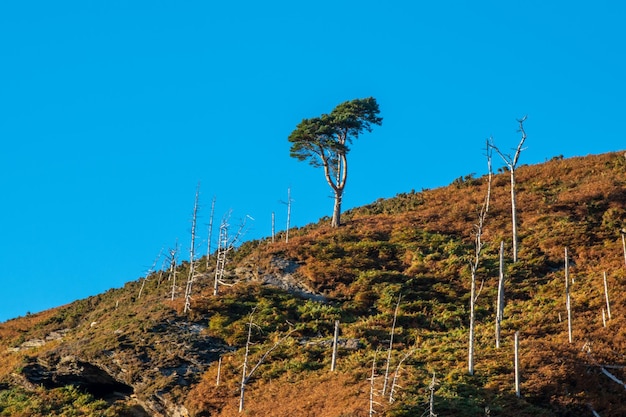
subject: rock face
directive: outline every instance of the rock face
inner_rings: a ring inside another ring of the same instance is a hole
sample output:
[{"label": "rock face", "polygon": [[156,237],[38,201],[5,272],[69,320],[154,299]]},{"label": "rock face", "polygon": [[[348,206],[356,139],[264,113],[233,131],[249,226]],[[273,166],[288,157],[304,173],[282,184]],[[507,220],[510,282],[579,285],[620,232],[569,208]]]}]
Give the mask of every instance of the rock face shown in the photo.
[{"label": "rock face", "polygon": [[70,385],[77,387],[89,393],[97,398],[107,399],[130,396],[134,391],[132,387],[118,380],[101,368],[93,364],[82,361],[73,356],[66,356],[50,363],[44,363],[40,361],[28,364],[23,367],[22,374],[32,385],[41,385],[48,389]]}]

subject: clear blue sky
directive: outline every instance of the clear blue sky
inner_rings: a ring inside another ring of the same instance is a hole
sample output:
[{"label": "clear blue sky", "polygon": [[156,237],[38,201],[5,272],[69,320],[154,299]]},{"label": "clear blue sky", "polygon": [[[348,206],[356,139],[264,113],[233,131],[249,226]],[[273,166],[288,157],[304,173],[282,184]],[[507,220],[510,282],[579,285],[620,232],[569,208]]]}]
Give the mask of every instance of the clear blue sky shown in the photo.
[{"label": "clear blue sky", "polygon": [[2,195],[0,223],[0,277],[3,290],[0,321],[96,294],[144,275],[162,248],[172,248],[177,238],[186,254],[195,187],[201,182],[199,246],[205,248],[211,200],[216,196],[216,222],[231,208],[233,224],[250,214],[248,239],[271,235],[271,213],[275,211],[278,228],[285,228],[287,189],[292,189],[292,225],[302,226],[332,213],[332,198],[321,171],[289,157],[288,135],[302,119],[329,112],[341,101],[376,96],[385,122],[372,133],[364,135],[352,146],[344,209],[403,192],[446,185],[461,175],[485,173],[484,140],[491,135],[502,150],[514,148],[519,140],[516,119],[526,114],[527,143],[519,163],[534,164],[561,154],[567,157],[624,150],[626,3],[617,1],[388,1],[194,1],[1,1],[0,5],[0,188]]}]

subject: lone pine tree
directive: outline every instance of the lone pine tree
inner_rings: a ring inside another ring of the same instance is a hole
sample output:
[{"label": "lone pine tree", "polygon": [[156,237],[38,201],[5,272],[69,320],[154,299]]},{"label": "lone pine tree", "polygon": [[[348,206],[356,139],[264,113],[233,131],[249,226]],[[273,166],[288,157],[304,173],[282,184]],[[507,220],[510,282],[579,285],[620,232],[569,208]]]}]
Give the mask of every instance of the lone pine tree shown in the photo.
[{"label": "lone pine tree", "polygon": [[362,99],[356,99],[342,103],[335,107],[330,114],[324,114],[318,117],[302,120],[288,138],[292,145],[290,151],[291,156],[301,161],[307,160],[315,167],[323,167],[325,178],[334,193],[334,206],[331,227],[338,227],[340,223],[342,197],[347,178],[348,170],[347,156],[351,142],[355,139],[364,131],[371,132],[373,125],[382,125],[382,118],[378,117],[379,107],[374,97]]}]

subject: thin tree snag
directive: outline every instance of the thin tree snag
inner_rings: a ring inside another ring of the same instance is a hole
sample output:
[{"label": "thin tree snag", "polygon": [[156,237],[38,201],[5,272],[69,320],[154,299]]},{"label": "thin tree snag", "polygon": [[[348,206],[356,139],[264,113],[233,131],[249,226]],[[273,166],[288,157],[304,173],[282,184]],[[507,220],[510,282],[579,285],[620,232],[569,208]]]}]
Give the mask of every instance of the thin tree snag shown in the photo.
[{"label": "thin tree snag", "polygon": [[565,282],[566,304],[567,315],[568,327],[568,337],[569,343],[572,343],[572,324],[571,305],[570,292],[569,273],[569,269],[568,250],[566,246],[565,251]]},{"label": "thin tree snag", "polygon": [[141,287],[140,288],[137,298],[137,300],[141,299],[142,294],[145,286],[146,281],[148,280],[150,275],[154,272],[157,264],[162,255],[163,249],[162,247],[158,255],[155,259],[152,265],[148,270],[145,277],[143,278]]},{"label": "thin tree snag", "polygon": [[212,237],[213,223],[216,198],[215,195],[212,200],[211,207],[209,223],[208,228],[207,247],[206,260],[206,269],[208,272],[210,265],[211,245],[212,241]]},{"label": "thin tree snag", "polygon": [[271,243],[275,243],[275,214],[273,211],[271,214]]},{"label": "thin tree snag", "polygon": [[500,245],[499,260],[499,272],[498,291],[497,300],[496,323],[496,329],[495,333],[496,343],[496,348],[500,347],[501,322],[503,318],[504,302],[504,243],[502,240]]},{"label": "thin tree snag", "polygon": [[[481,257],[481,253],[484,246],[482,239],[482,234],[484,229],[484,225],[490,203],[491,187],[491,177],[490,175],[485,199],[479,213],[478,222],[475,226],[475,249],[473,261],[470,264],[471,276],[470,299],[470,322],[469,331],[468,354],[468,374],[474,375],[474,352],[475,348],[474,344],[475,322],[475,304],[478,297],[476,289],[476,277]],[[488,151],[488,166],[491,167],[491,156]]]},{"label": "thin tree snag", "polygon": [[290,220],[291,214],[291,204],[292,202],[290,188],[288,188],[288,195],[287,200],[285,204],[287,205],[287,220],[286,227],[285,242],[288,243],[289,239]]},{"label": "thin tree snag", "polygon": [[372,364],[371,375],[369,379],[370,380],[370,384],[369,407],[369,417],[373,417],[376,412],[374,409],[374,404],[379,404],[374,401],[375,393],[374,385],[376,376],[375,372],[376,366],[376,360],[378,352],[377,348]]},{"label": "thin tree snag", "polygon": [[178,245],[178,241],[176,241],[174,249],[170,249],[170,259],[169,274],[169,278],[172,282],[172,287],[171,298],[172,302],[175,298],[176,290],[176,271],[177,259]]},{"label": "thin tree snag", "polygon": [[604,291],[605,295],[606,305],[606,309],[609,322],[611,319],[611,312],[610,305],[608,288],[607,281],[606,271],[604,271],[603,276]]},{"label": "thin tree snag", "polygon": [[334,372],[336,369],[336,365],[338,346],[339,324],[339,320],[337,320],[336,319],[334,328],[333,347],[332,351],[331,368],[331,372]]},{"label": "thin tree snag", "polygon": [[521,134],[521,139],[516,149],[514,156],[504,155],[495,145],[491,138],[490,145],[500,156],[508,167],[510,174],[511,202],[512,223],[513,253],[513,262],[517,262],[518,244],[518,234],[517,227],[518,223],[516,206],[515,177],[515,172],[521,151],[523,150],[523,145],[527,136],[524,129],[523,124],[527,117],[526,115],[522,118],[517,120],[519,124],[519,131]]},{"label": "thin tree snag", "polygon": [[288,333],[277,341],[270,349],[265,352],[253,368],[248,373],[247,371],[250,347],[251,342],[252,328],[254,324],[252,320],[254,312],[256,311],[256,306],[250,314],[250,317],[248,325],[249,329],[246,343],[245,352],[240,389],[239,414],[243,412],[245,403],[245,389],[250,379],[256,371],[269,355],[273,351],[289,337],[296,329],[291,328]]},{"label": "thin tree snag", "polygon": [[402,364],[404,363],[406,359],[414,353],[415,349],[412,349],[403,356],[396,367],[389,392],[389,403],[393,403],[395,400],[394,395],[396,392],[396,387],[398,387],[397,382]]},{"label": "thin tree snag", "polygon": [[436,386],[436,382],[437,384],[434,371],[433,374],[432,380],[429,386],[430,393],[429,410],[429,417],[437,417],[437,416],[434,412],[434,394]]},{"label": "thin tree snag", "polygon": [[620,232],[622,240],[623,251],[624,255],[625,267],[626,265],[626,229],[621,229]]},{"label": "thin tree snag", "polygon": [[[230,238],[229,235],[229,221],[231,213],[230,210],[223,218],[220,227],[218,242],[217,258],[215,271],[213,295],[217,297],[219,290],[219,285],[227,285],[222,281],[224,273],[227,257],[227,253],[232,250],[245,233],[246,218],[242,221],[237,232],[234,237]],[[250,216],[245,216],[250,218],[253,220]]]},{"label": "thin tree snag", "polygon": [[397,317],[398,312],[401,299],[401,294],[399,294],[394,313],[391,332],[390,337],[390,342],[388,350],[385,373],[384,378],[382,392],[383,398],[386,394],[389,377],[389,371],[391,359],[391,355],[393,347],[393,342]]},{"label": "thin tree snag", "polygon": [[195,244],[196,232],[197,216],[200,184],[198,184],[195,195],[195,199],[192,218],[191,238],[190,249],[189,270],[185,294],[184,314],[191,310],[191,295],[192,287],[195,277]]},{"label": "thin tree snag", "polygon": [[521,397],[520,386],[520,381],[519,358],[519,331],[516,331],[514,338],[514,359],[515,365],[514,363],[515,373],[515,389],[516,395],[519,399]]},{"label": "thin tree snag", "polygon": [[216,386],[219,386],[220,384],[221,374],[222,356],[220,356],[218,360],[218,365],[216,381]]}]

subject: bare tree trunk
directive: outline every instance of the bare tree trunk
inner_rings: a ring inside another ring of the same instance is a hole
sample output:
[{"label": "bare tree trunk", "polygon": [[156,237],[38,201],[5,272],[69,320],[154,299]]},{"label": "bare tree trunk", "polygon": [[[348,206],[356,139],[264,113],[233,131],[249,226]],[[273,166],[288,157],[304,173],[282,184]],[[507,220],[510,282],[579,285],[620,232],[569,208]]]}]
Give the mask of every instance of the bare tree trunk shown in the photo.
[{"label": "bare tree trunk", "polygon": [[285,242],[288,243],[289,239],[290,220],[291,212],[291,201],[292,203],[291,197],[290,188],[288,188],[287,209],[287,216],[286,233],[286,237]]},{"label": "bare tree trunk", "polygon": [[566,246],[565,251],[565,283],[566,301],[566,305],[568,325],[568,333],[569,343],[572,343],[572,322],[571,307],[570,292],[569,273],[569,269],[568,250]]},{"label": "bare tree trunk", "polygon": [[395,399],[394,400],[394,395],[396,391],[397,383],[401,366],[408,357],[414,353],[414,349],[406,353],[401,359],[395,369],[393,378],[391,386],[389,392],[389,403],[393,403]]},{"label": "bare tree trunk", "polygon": [[144,290],[145,284],[149,277],[155,270],[157,264],[162,254],[163,250],[162,248],[157,257],[150,268],[146,273],[146,276],[143,278],[141,287],[137,297],[137,301],[141,298],[143,290]]},{"label": "bare tree trunk", "polygon": [[504,155],[495,145],[491,139],[490,145],[501,157],[507,166],[510,172],[511,194],[512,220],[513,262],[517,262],[518,256],[518,236],[517,227],[518,225],[516,203],[515,180],[515,172],[516,168],[522,148],[527,136],[524,129],[523,124],[527,117],[525,115],[523,118],[518,120],[519,126],[519,132],[521,132],[522,136],[515,153],[513,157],[509,155]]},{"label": "bare tree trunk", "polygon": [[518,225],[517,216],[516,202],[515,183],[515,167],[511,166],[510,174],[511,192],[512,223],[512,233],[513,239],[512,243],[513,257],[513,262],[516,263],[517,261],[518,245],[518,238],[517,223]]},{"label": "bare tree trunk", "polygon": [[433,371],[433,377],[431,382],[429,386],[430,393],[429,410],[429,417],[437,417],[435,413],[434,412],[434,394],[436,386],[436,381],[435,374]]},{"label": "bare tree trunk", "polygon": [[214,214],[216,197],[214,196],[212,200],[211,207],[209,223],[208,231],[207,244],[206,265],[206,269],[208,272],[210,265],[211,246],[212,240],[212,234]]},{"label": "bare tree trunk", "polygon": [[382,392],[383,398],[386,394],[389,377],[389,370],[390,366],[392,349],[396,323],[397,321],[397,316],[401,299],[401,294],[399,294],[397,303],[395,308],[390,337],[390,343],[389,345],[384,378]]},{"label": "bare tree trunk", "polygon": [[269,350],[265,352],[254,367],[247,373],[248,360],[249,354],[249,349],[251,341],[251,331],[253,324],[252,317],[256,309],[256,306],[250,314],[249,329],[247,340],[242,373],[242,378],[240,388],[240,392],[239,413],[242,413],[244,408],[245,391],[246,386],[252,376],[273,350],[274,350],[291,335],[294,330],[293,328],[284,336],[275,343]]},{"label": "bare tree trunk", "polygon": [[339,324],[339,320],[336,320],[335,323],[334,329],[333,346],[331,364],[331,372],[334,372],[336,369],[336,365],[338,346]]},{"label": "bare tree trunk", "polygon": [[496,324],[496,348],[500,347],[501,322],[503,318],[504,302],[504,242],[501,240],[499,256],[500,257],[499,270],[498,292],[497,299]]},{"label": "bare tree trunk", "polygon": [[374,409],[374,404],[376,403],[374,400],[375,394],[374,385],[375,379],[376,359],[378,351],[379,350],[377,350],[373,360],[370,381],[370,386],[369,409],[369,417],[373,417],[376,412]]},{"label": "bare tree trunk", "polygon": [[218,367],[216,381],[216,386],[218,386],[220,385],[221,373],[222,357],[220,356],[218,360]]},{"label": "bare tree trunk", "polygon": [[[474,357],[475,309],[475,303],[478,297],[476,290],[476,276],[480,262],[481,253],[484,245],[482,239],[482,235],[485,221],[490,203],[491,187],[491,175],[489,179],[486,196],[479,214],[478,222],[475,226],[475,244],[474,261],[470,263],[471,275],[470,302],[470,323],[468,349],[468,374],[474,375]],[[488,148],[487,156],[489,168],[491,167],[491,155]]]},{"label": "bare tree trunk", "polygon": [[275,241],[275,214],[276,213],[272,212],[271,217],[271,242],[274,243]]},{"label": "bare tree trunk", "polygon": [[217,259],[215,271],[213,294],[214,296],[218,295],[219,288],[219,284],[223,277],[225,267],[226,259],[226,249],[228,245],[228,229],[227,218],[223,218],[220,228],[218,240]]},{"label": "bare tree trunk", "polygon": [[215,275],[213,293],[214,296],[218,295],[219,285],[224,283],[222,280],[224,273],[227,255],[227,253],[233,249],[237,243],[245,233],[246,220],[244,219],[240,225],[238,230],[234,237],[230,238],[229,235],[229,226],[228,222],[230,218],[230,212],[224,216],[220,225],[220,229],[218,241],[217,259],[215,271]]},{"label": "bare tree trunk", "polygon": [[520,386],[520,382],[519,359],[519,331],[516,331],[514,338],[514,355],[515,367],[515,388],[517,398],[521,397]]},{"label": "bare tree trunk", "polygon": [[245,389],[247,381],[247,369],[249,356],[249,352],[251,340],[252,328],[253,323],[252,320],[255,309],[250,314],[248,326],[248,331],[247,340],[246,344],[245,349],[244,361],[242,369],[242,377],[240,387],[239,413],[243,411],[244,407],[245,395]]},{"label": "bare tree trunk", "polygon": [[626,264],[626,239],[625,234],[626,236],[626,230],[623,229],[619,232],[621,232],[622,242],[624,256],[625,266]]},{"label": "bare tree trunk", "polygon": [[191,310],[191,294],[193,282],[195,278],[195,244],[197,217],[198,204],[199,196],[199,189],[200,185],[198,184],[196,191],[195,197],[195,201],[193,211],[192,221],[191,236],[190,250],[189,271],[185,293],[185,297],[184,314]]},{"label": "bare tree trunk", "polygon": [[611,320],[611,312],[610,308],[609,295],[607,281],[606,271],[604,271],[603,276],[604,289],[606,302],[606,309],[608,317],[608,320]]},{"label": "bare tree trunk", "polygon": [[476,279],[476,275],[475,271],[472,271],[470,298],[470,314],[469,335],[468,358],[468,373],[473,376],[474,372],[474,348],[475,316],[475,301],[476,285],[475,283]]},{"label": "bare tree trunk", "polygon": [[170,250],[170,269],[169,267],[170,278],[172,281],[172,287],[171,298],[172,302],[175,298],[176,286],[176,270],[178,246],[178,242],[176,240],[175,248]]}]

